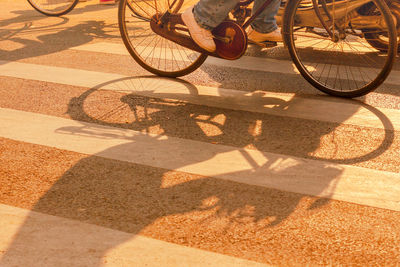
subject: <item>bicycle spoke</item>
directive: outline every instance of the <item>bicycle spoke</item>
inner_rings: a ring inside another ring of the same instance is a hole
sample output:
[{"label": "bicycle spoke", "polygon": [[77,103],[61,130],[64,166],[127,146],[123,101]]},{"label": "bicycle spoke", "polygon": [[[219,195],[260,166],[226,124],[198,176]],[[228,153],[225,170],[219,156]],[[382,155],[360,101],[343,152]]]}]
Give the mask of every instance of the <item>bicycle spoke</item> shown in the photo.
[{"label": "bicycle spoke", "polygon": [[122,32],[122,36],[127,40],[126,45],[128,44],[129,50],[132,56],[138,61],[140,61],[141,65],[151,71],[158,74],[162,72],[165,73],[176,73],[178,74],[188,72],[195,69],[197,64],[201,64],[204,60],[205,56],[191,50],[162,37],[153,32],[150,26],[151,18],[164,13],[169,10],[169,12],[177,12],[183,3],[183,0],[152,0],[148,1],[136,0],[120,0],[124,1],[121,5],[123,9],[123,18],[119,19],[125,24],[124,32]]}]

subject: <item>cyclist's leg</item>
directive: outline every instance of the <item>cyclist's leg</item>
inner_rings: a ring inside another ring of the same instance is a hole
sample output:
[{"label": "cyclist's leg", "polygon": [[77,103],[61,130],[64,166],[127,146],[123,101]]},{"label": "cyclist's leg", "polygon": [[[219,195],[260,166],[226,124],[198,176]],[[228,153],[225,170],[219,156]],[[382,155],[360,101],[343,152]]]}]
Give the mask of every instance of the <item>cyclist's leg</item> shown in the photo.
[{"label": "cyclist's leg", "polygon": [[[278,41],[278,42],[282,41],[282,36],[278,27],[276,21],[275,17],[280,7],[281,0],[272,0],[270,3],[252,23],[251,27],[255,31],[249,30],[249,39],[257,42],[270,41]],[[255,12],[264,4],[265,0],[254,0],[253,13]]]},{"label": "cyclist's leg", "polygon": [[239,0],[200,0],[194,7],[193,11],[195,19],[200,26],[206,29],[210,30],[214,28],[220,24],[227,16],[230,11],[235,7]]}]

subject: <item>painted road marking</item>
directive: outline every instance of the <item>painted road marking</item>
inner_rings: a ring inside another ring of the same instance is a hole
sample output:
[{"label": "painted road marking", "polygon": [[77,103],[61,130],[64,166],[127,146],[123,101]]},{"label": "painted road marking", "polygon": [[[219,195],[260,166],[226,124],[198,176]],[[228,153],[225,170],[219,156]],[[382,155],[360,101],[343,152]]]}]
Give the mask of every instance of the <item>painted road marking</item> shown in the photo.
[{"label": "painted road marking", "polygon": [[[265,58],[248,56],[244,56],[237,60],[226,60],[213,57],[208,57],[204,64],[206,64],[223,67],[229,67],[254,71],[258,71],[287,74],[299,74],[299,73],[292,61],[286,60],[278,60],[269,58]],[[76,50],[92,52],[98,52],[110,54],[129,55],[129,53],[124,45],[120,44],[103,42],[86,44],[70,48]],[[352,72],[352,78],[358,81],[365,81],[365,77],[372,75],[376,75],[381,71],[378,69],[358,67]],[[395,85],[400,85],[400,71],[392,70],[390,75],[384,82]],[[190,55],[195,55],[194,53],[186,55],[185,57],[178,56],[183,60],[188,61],[193,61]],[[153,52],[153,47],[138,47],[138,51],[144,51],[147,49]],[[156,48],[153,56],[157,59],[157,55],[162,54]],[[168,58],[172,60],[172,52],[167,53],[163,52],[162,55],[168,55]],[[346,73],[341,73],[339,77],[347,77]],[[309,69],[314,67],[312,66],[316,64],[308,64]],[[336,65],[331,65],[331,69],[336,69]],[[326,73],[322,73],[321,77],[327,77]],[[174,54],[178,54],[177,50]]]},{"label": "painted road marking", "polygon": [[313,120],[389,130],[400,131],[400,110],[381,108],[375,108],[353,100],[325,98],[312,99],[301,97],[297,97],[293,94],[287,93],[276,93],[261,91],[251,92],[195,85],[177,80],[157,77],[144,78],[136,77],[129,77],[118,74],[106,73],[67,68],[40,65],[14,62],[0,61],[0,75],[19,78],[64,84],[83,87],[105,89],[151,97],[175,99],[189,102],[189,103],[214,107],[262,113],[271,115]]},{"label": "painted road marking", "polygon": [[326,162],[239,148],[159,135],[147,134],[136,131],[104,126],[40,114],[0,108],[0,136],[5,138],[92,155],[155,167],[212,177],[291,192],[323,197],[376,207],[400,211],[400,174]]},{"label": "painted road marking", "polygon": [[123,232],[81,222],[0,204],[0,262],[1,266],[40,266],[61,266],[85,266],[199,266],[268,266],[268,265],[198,249],[175,244],[138,235]]}]

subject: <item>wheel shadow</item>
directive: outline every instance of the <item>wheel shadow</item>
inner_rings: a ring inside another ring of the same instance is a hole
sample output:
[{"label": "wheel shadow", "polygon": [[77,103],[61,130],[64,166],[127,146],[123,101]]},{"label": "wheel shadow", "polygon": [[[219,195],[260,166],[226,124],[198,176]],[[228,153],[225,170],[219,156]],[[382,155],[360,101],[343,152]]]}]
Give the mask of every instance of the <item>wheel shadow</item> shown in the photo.
[{"label": "wheel shadow", "polygon": [[[97,3],[95,4],[78,3],[73,10],[69,13],[65,15],[57,17],[49,17],[45,15],[40,13],[32,8],[29,3],[26,3],[23,10],[12,10],[11,13],[17,15],[10,18],[2,19],[0,22],[0,27],[5,27],[13,24],[28,23],[32,23],[32,22],[44,19],[53,19],[60,18],[58,19],[68,20],[68,15],[73,15],[84,14],[90,12],[95,12],[103,10],[114,9],[118,5],[101,5]],[[57,25],[52,25],[55,26]]]},{"label": "wheel shadow", "polygon": [[[269,108],[284,109],[297,105],[295,99],[287,101],[254,93],[247,96],[249,100],[259,104],[260,113],[205,106],[199,103],[217,103],[220,96],[200,94],[197,86],[178,79],[173,80],[150,77],[134,77],[112,81],[98,86],[71,100],[68,107],[68,113],[72,119],[81,122],[83,126],[58,128],[58,132],[67,135],[97,137],[99,144],[109,139],[123,140],[122,144],[112,146],[94,155],[83,158],[57,179],[53,186],[38,199],[31,211],[43,213],[97,225],[133,234],[139,234],[183,245],[229,254],[244,258],[251,258],[258,253],[260,262],[267,262],[269,246],[275,233],[284,230],[293,213],[301,213],[306,219],[291,221],[292,227],[302,228],[301,223],[307,223],[307,216],[328,204],[343,171],[342,167],[333,165],[328,160],[313,164],[303,159],[320,146],[321,137],[335,130],[330,123],[313,129],[314,133],[306,138],[300,135],[304,128],[298,127],[301,123],[290,124],[281,117],[269,115],[262,111]],[[72,242],[88,242],[95,251],[96,258],[61,249],[36,246],[44,235],[50,243],[52,227],[31,233],[37,222],[28,218],[19,230],[0,262],[6,266],[11,263],[41,265],[52,258],[69,258],[72,263],[78,264],[83,257],[89,257],[94,265],[102,265],[102,257],[129,239],[113,239],[106,242],[90,242],[93,237],[81,236]],[[289,183],[289,191],[296,192],[297,184],[290,185],[291,178],[300,177],[306,183],[317,178],[321,180],[309,189],[309,194],[289,193],[267,185]],[[339,161],[337,163],[352,163],[373,158],[385,151],[394,139],[387,130],[385,140],[379,148],[362,157]],[[268,144],[297,147],[296,157],[280,154],[258,152],[274,150]],[[364,104],[379,118],[388,130],[393,129],[389,120],[375,109]],[[110,110],[105,105],[111,98],[120,103]],[[343,115],[342,122],[352,116],[358,109],[354,109]],[[289,247],[291,242],[282,241],[282,251]],[[242,160],[229,162],[225,154]],[[218,163],[212,168],[206,163],[213,160]],[[253,245],[258,240],[264,242],[262,246]],[[188,99],[196,104],[174,99]],[[128,134],[123,129],[136,131]],[[112,131],[103,126],[114,127]],[[266,187],[251,184],[264,184]],[[324,198],[314,197],[321,194]],[[232,243],[231,236],[236,236]]]},{"label": "wheel shadow", "polygon": [[64,28],[54,33],[47,33],[39,35],[34,39],[19,37],[18,33],[30,28],[28,24],[16,32],[12,33],[7,33],[8,37],[2,37],[21,45],[21,48],[10,51],[0,49],[0,60],[15,61],[23,59],[32,58],[59,52],[66,50],[70,48],[88,43],[96,38],[104,38],[108,37],[108,33],[104,30],[107,26],[105,22],[99,21],[87,21],[71,27]]},{"label": "wheel shadow", "polygon": [[[11,61],[42,56],[66,50],[73,47],[85,44],[95,39],[111,39],[120,38],[116,24],[107,23],[103,20],[89,20],[83,21],[78,24],[71,26],[69,16],[55,17],[47,17],[30,8],[29,10],[20,10],[10,11],[17,16],[10,17],[0,20],[0,41],[10,42],[14,43],[13,47],[8,44],[8,49],[0,46],[0,59],[3,60]],[[110,9],[113,7],[96,4],[90,5],[84,5],[75,12],[79,13]]]}]

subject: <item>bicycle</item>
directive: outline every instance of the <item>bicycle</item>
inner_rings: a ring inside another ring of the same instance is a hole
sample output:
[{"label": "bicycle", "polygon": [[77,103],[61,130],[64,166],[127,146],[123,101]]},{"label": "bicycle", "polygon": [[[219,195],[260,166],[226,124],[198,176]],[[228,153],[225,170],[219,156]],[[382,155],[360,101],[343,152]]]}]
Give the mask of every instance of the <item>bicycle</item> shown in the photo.
[{"label": "bicycle", "polygon": [[[284,42],[295,65],[302,76],[317,89],[331,95],[343,97],[356,97],[364,95],[373,90],[383,83],[392,69],[398,48],[397,42],[398,24],[400,24],[400,12],[391,13],[386,2],[382,0],[328,0],[292,0],[285,3],[284,11],[279,12],[277,21],[281,24]],[[177,77],[189,74],[198,68],[210,56],[231,60],[238,59],[245,53],[248,44],[246,29],[254,19],[271,1],[267,0],[252,16],[250,6],[254,0],[241,1],[230,13],[228,18],[212,31],[217,48],[215,52],[209,53],[198,46],[191,38],[186,27],[182,21],[179,12],[183,6],[183,0],[120,0],[118,13],[119,27],[124,44],[131,55],[143,68],[157,75],[169,77]],[[257,44],[265,47],[277,44]]]},{"label": "bicycle", "polygon": [[80,0],[27,0],[32,7],[39,12],[45,15],[50,16],[59,16],[64,15],[70,12],[76,6],[79,1]]}]

